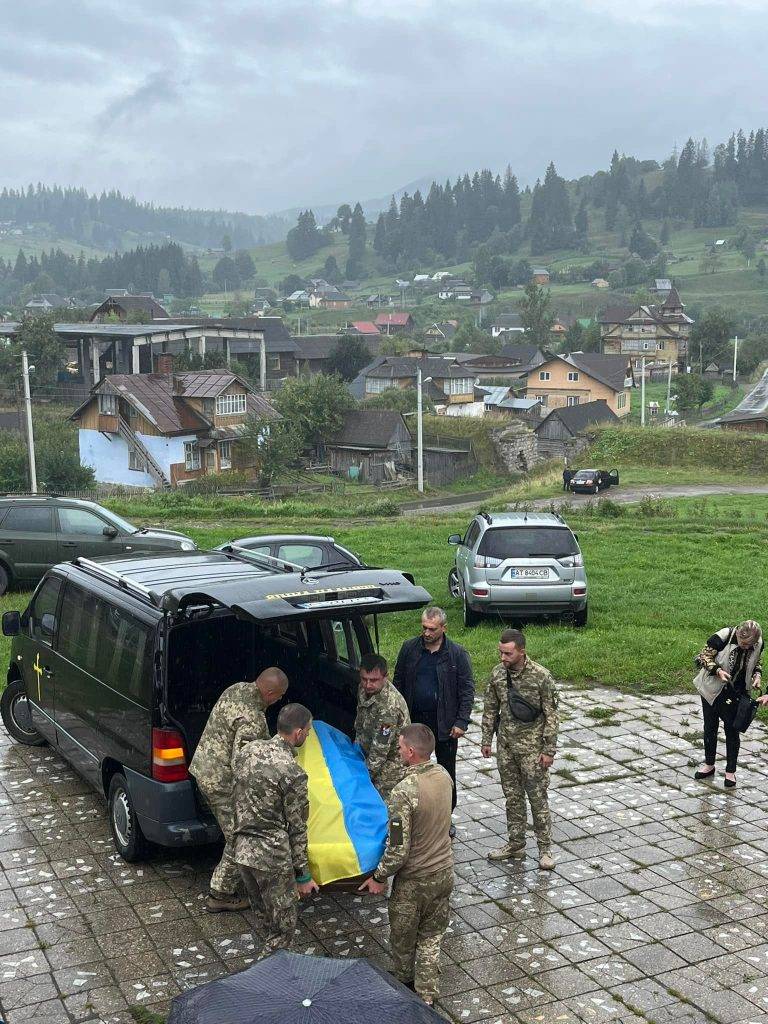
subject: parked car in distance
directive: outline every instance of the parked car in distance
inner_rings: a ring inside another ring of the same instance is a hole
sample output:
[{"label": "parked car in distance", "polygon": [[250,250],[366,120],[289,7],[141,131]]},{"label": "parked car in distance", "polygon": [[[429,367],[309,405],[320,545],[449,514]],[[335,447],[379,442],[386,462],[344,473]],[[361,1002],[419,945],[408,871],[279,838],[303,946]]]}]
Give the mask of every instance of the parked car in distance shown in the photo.
[{"label": "parked car in distance", "polygon": [[301,535],[266,535],[240,538],[217,546],[215,550],[227,550],[232,546],[308,568],[315,568],[323,566],[358,566],[364,564],[357,555],[340,545],[331,536]]},{"label": "parked car in distance", "polygon": [[456,546],[455,562],[447,581],[451,595],[461,599],[465,627],[475,625],[483,615],[532,616],[565,616],[577,626],[586,626],[588,613],[587,580],[583,558],[576,536],[559,514],[538,512],[487,513],[482,511],[471,522],[464,536],[453,534],[447,540]]},{"label": "parked car in distance", "polygon": [[52,495],[30,495],[0,495],[0,594],[4,594],[10,585],[29,585],[37,582],[52,565],[80,556],[91,558],[102,556],[116,556],[135,552],[190,551],[196,548],[194,541],[180,533],[153,528],[137,527],[120,516],[93,502]]},{"label": "parked car in distance", "polygon": [[[291,680],[285,699],[306,704],[316,717],[352,735],[354,725],[361,656],[375,650],[366,617],[422,608],[432,597],[397,571],[357,567],[314,571],[309,575],[256,564],[245,555],[220,551],[178,552],[94,560],[81,557],[49,569],[23,612],[9,611],[2,616],[2,633],[13,637],[5,691],[0,699],[0,712],[6,728],[15,741],[29,745],[52,744],[107,801],[110,826],[117,851],[128,861],[142,860],[151,843],[171,847],[187,847],[219,839],[219,830],[187,770],[213,706],[225,689],[237,681],[254,679],[266,666],[280,666]],[[274,732],[277,705],[266,716]]]},{"label": "parked car in distance", "polygon": [[609,471],[597,469],[584,469],[577,471],[571,479],[569,485],[570,491],[585,493],[596,493],[611,486],[617,486],[619,482],[618,470]]}]

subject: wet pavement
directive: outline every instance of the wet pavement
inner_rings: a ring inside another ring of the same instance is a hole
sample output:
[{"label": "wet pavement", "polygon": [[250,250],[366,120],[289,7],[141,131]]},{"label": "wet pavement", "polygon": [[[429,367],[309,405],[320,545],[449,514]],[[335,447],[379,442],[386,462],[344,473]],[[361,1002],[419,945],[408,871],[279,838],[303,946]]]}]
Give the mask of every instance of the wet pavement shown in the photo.
[{"label": "wet pavement", "polygon": [[[440,1012],[457,1023],[573,1024],[608,1021],[621,1024],[764,1024],[768,1016],[768,770],[763,754],[767,733],[756,725],[744,744],[738,789],[696,782],[691,777],[700,735],[700,714],[689,697],[637,698],[603,690],[563,692],[564,724],[551,795],[557,868],[552,874],[538,871],[532,837],[526,862],[491,864],[485,855],[504,835],[503,799],[493,764],[480,758],[476,725],[460,749],[460,791],[455,847],[457,876],[451,928],[445,942]],[[0,1017],[7,1024],[130,1024],[133,1006],[163,1014],[177,992],[249,966],[258,947],[245,914],[206,915],[201,905],[214,853],[161,854],[145,865],[127,865],[114,854],[101,800],[51,750],[13,745],[2,732],[0,748]],[[341,893],[322,896],[303,906],[296,949],[336,957],[367,956],[388,967],[385,900]]]}]

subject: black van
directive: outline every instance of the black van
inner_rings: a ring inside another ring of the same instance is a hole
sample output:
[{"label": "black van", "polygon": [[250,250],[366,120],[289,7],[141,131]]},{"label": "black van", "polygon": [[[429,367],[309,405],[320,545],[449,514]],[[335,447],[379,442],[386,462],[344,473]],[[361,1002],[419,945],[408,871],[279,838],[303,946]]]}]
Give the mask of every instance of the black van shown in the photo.
[{"label": "black van", "polygon": [[[177,847],[217,840],[219,827],[199,801],[187,768],[212,708],[225,688],[236,681],[254,678],[265,666],[280,665],[291,680],[285,700],[305,703],[317,717],[351,733],[355,714],[359,660],[374,647],[367,622],[381,613],[421,608],[431,596],[399,571],[368,568],[296,570],[295,566],[264,555],[196,551],[93,561],[82,557],[53,567],[40,582],[25,612],[6,612],[2,619],[3,634],[14,636],[7,685],[0,702],[3,721],[10,734],[22,744],[52,744],[108,800],[110,825],[117,850],[128,861],[142,860],[150,843]],[[279,707],[270,708],[272,728]]]}]

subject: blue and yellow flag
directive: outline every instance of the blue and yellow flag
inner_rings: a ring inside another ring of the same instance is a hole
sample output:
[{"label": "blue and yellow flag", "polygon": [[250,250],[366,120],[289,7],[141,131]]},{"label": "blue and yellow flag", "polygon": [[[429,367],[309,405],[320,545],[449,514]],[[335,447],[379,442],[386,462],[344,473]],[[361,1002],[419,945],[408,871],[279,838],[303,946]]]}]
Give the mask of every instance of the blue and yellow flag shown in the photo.
[{"label": "blue and yellow flag", "polygon": [[297,752],[297,760],[308,776],[309,801],[308,848],[310,868],[313,878],[322,885],[372,872],[379,863],[386,842],[388,819],[387,807],[371,782],[362,751],[341,732],[323,722],[314,721],[313,728],[304,744]]}]

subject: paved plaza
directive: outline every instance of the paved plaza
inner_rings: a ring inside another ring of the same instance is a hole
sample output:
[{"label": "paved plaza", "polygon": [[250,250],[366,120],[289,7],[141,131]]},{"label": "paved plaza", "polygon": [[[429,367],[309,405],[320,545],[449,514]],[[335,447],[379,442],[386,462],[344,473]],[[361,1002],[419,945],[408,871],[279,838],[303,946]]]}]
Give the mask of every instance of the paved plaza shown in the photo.
[{"label": "paved plaza", "polygon": [[[484,855],[504,840],[503,798],[493,763],[480,758],[477,723],[462,746],[452,924],[445,943],[440,1012],[455,1022],[570,1024],[610,1021],[614,1024],[763,1024],[768,1018],[768,829],[764,730],[755,725],[744,747],[738,789],[725,793],[721,783],[699,784],[691,779],[700,733],[700,713],[690,697],[638,698],[601,690],[564,690],[561,744],[553,775],[552,805],[557,869],[549,874],[538,871],[532,838],[527,861],[491,865]],[[214,853],[161,854],[144,866],[128,866],[114,854],[102,801],[49,749],[13,745],[3,731],[0,746],[0,1018],[8,1024],[132,1024],[134,1005],[164,1014],[177,992],[249,966],[256,950],[246,914],[207,915],[201,906]],[[303,907],[297,950],[338,957],[367,956],[388,967],[386,900],[349,894],[319,896]]]}]

